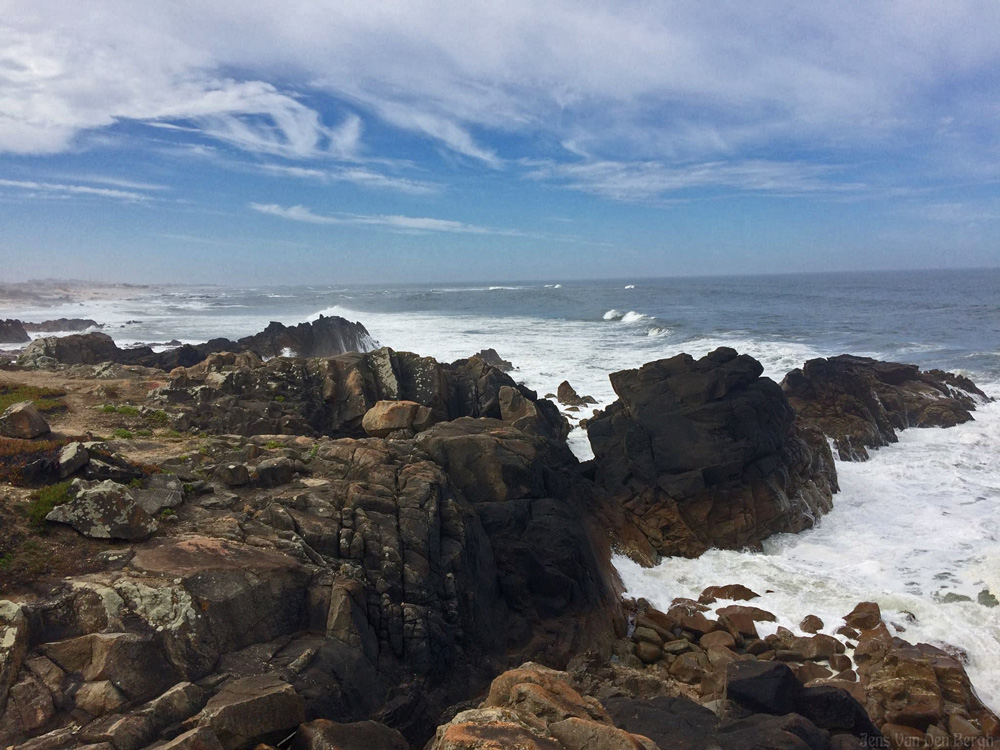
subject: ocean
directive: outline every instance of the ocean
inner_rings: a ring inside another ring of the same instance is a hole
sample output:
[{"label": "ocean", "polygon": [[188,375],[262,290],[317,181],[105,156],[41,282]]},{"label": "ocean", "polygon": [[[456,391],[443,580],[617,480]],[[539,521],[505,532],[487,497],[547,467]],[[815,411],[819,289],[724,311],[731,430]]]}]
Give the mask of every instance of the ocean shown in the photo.
[{"label": "ocean", "polygon": [[[810,358],[849,353],[963,372],[991,396],[1000,398],[1000,269],[990,270],[895,272],[593,281],[461,285],[265,287],[249,288],[169,287],[120,300],[29,309],[0,309],[0,316],[36,321],[61,317],[91,317],[120,343],[201,342],[219,336],[235,338],[260,331],[273,319],[289,325],[325,314],[361,321],[381,344],[449,361],[492,347],[517,366],[512,376],[542,394],[553,393],[563,379],[604,406],[615,399],[607,374],[682,352],[698,357],[721,345],[755,356],[775,381]],[[841,486],[833,511],[806,533],[771,537],[761,553],[712,551],[695,560],[671,559],[647,570],[622,557],[615,560],[630,595],[644,597],[663,609],[677,596],[695,597],[708,585],[742,582],[763,596],[753,603],[779,615],[764,635],[782,625],[795,630],[805,614],[818,614],[831,634],[858,601],[875,600],[903,639],[954,646],[967,652],[969,673],[987,704],[1000,708],[1000,437],[1000,402],[981,406],[974,422],[949,429],[913,429],[902,432],[899,443],[874,452],[868,463],[837,463]],[[570,444],[580,458],[590,457],[585,431],[574,429]]]}]

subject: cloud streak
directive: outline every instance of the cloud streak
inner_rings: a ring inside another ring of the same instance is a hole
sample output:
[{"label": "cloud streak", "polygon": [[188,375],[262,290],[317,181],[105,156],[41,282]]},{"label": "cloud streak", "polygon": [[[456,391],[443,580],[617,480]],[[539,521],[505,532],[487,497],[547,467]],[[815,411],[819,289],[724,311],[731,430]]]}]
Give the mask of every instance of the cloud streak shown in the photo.
[{"label": "cloud streak", "polygon": [[19,180],[0,179],[0,187],[12,188],[29,193],[41,193],[58,194],[66,196],[78,196],[107,198],[128,201],[146,201],[151,200],[150,196],[131,191],[116,189],[95,187],[83,185]]},{"label": "cloud streak", "polygon": [[450,220],[424,217],[415,217],[399,215],[362,215],[345,213],[333,215],[316,214],[309,208],[299,205],[286,207],[276,204],[251,203],[249,208],[260,213],[298,222],[322,225],[347,226],[369,226],[401,231],[434,232],[515,237],[525,237],[536,236],[514,230],[498,229]]}]

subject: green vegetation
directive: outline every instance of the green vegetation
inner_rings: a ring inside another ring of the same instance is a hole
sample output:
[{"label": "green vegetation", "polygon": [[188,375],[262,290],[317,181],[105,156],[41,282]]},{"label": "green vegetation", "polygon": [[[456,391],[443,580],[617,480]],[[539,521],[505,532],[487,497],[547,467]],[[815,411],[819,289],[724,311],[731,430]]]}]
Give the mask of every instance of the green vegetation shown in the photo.
[{"label": "green vegetation", "polygon": [[272,440],[265,443],[264,447],[269,450],[279,449],[284,447],[282,443],[277,441]]},{"label": "green vegetation", "polygon": [[169,416],[163,410],[157,410],[146,413],[144,416],[144,420],[153,427],[166,427],[169,423]]},{"label": "green vegetation", "polygon": [[149,437],[153,436],[153,430],[143,428],[136,430],[136,436],[141,437]]},{"label": "green vegetation", "polygon": [[160,519],[163,520],[167,518],[172,516],[176,516],[176,511],[171,508],[166,508],[161,511],[160,515]]},{"label": "green vegetation", "polygon": [[130,480],[129,487],[136,489],[141,489],[143,483],[141,479],[137,478]]},{"label": "green vegetation", "polygon": [[122,415],[127,416],[138,416],[140,412],[138,408],[133,406],[127,405],[122,405],[118,407],[117,412]]},{"label": "green vegetation", "polygon": [[9,438],[0,438],[0,482],[6,482],[16,485],[23,484],[26,477],[30,477],[32,472],[28,469],[30,465],[42,459],[55,459],[60,448],[71,441],[67,439],[55,440],[24,440]]},{"label": "green vegetation", "polygon": [[112,404],[104,404],[101,408],[102,413],[117,413],[117,407]]},{"label": "green vegetation", "polygon": [[71,499],[70,492],[72,481],[65,481],[42,488],[33,493],[28,508],[28,516],[32,526],[37,530],[42,531],[45,527],[45,518],[53,508],[66,502]]},{"label": "green vegetation", "polygon": [[121,428],[117,428],[112,433],[112,437],[118,439],[130,439],[134,437],[133,433],[127,429]]},{"label": "green vegetation", "polygon": [[281,403],[285,402],[285,396],[281,395],[278,395],[274,397],[274,401]]},{"label": "green vegetation", "polygon": [[66,408],[64,403],[60,399],[67,394],[63,391],[41,387],[23,385],[11,383],[0,383],[0,413],[13,404],[25,401],[32,401],[38,410],[44,413],[52,413]]}]

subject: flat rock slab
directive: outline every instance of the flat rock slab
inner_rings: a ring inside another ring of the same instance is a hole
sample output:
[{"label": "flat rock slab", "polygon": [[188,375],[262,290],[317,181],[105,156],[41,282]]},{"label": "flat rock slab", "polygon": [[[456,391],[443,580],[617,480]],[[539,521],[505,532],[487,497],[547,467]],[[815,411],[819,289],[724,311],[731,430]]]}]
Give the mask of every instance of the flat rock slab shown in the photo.
[{"label": "flat rock slab", "polygon": [[272,673],[235,680],[225,685],[208,703],[200,715],[199,724],[209,727],[226,750],[233,750],[248,744],[256,738],[261,738],[278,731],[292,729],[305,721],[305,704],[293,687]]}]

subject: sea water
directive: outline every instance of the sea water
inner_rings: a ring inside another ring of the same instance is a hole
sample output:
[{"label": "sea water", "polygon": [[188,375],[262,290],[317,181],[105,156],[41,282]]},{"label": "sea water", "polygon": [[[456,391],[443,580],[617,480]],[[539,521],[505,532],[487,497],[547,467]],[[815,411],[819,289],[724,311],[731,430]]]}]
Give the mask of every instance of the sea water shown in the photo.
[{"label": "sea water", "polygon": [[[257,332],[273,320],[293,324],[325,314],[360,320],[381,344],[449,361],[492,347],[517,367],[511,376],[546,396],[565,380],[603,407],[615,399],[607,374],[683,352],[699,357],[719,346],[729,346],[760,359],[766,375],[777,380],[810,358],[847,352],[957,371],[971,376],[988,394],[1000,398],[1000,270],[978,270],[579,282],[551,279],[530,283],[464,285],[265,287],[250,289],[170,287],[115,301],[0,311],[0,316],[34,320],[62,317],[94,317],[122,345],[178,340],[195,343],[219,336],[235,338]],[[899,443],[873,452],[868,463],[837,462],[841,487],[832,512],[803,534],[771,537],[760,552],[711,551],[696,560],[673,558],[647,570],[622,557],[615,561],[629,595],[644,597],[661,608],[678,596],[696,597],[708,584],[744,583],[762,596],[753,603],[777,614],[779,623],[797,632],[804,615],[818,614],[831,634],[858,601],[874,600],[902,638],[962,648],[969,656],[968,670],[985,701],[1000,708],[1000,463],[1000,402],[979,407],[974,422],[949,429],[912,429],[900,433]],[[569,442],[581,459],[591,456],[585,430],[573,429]]]}]

